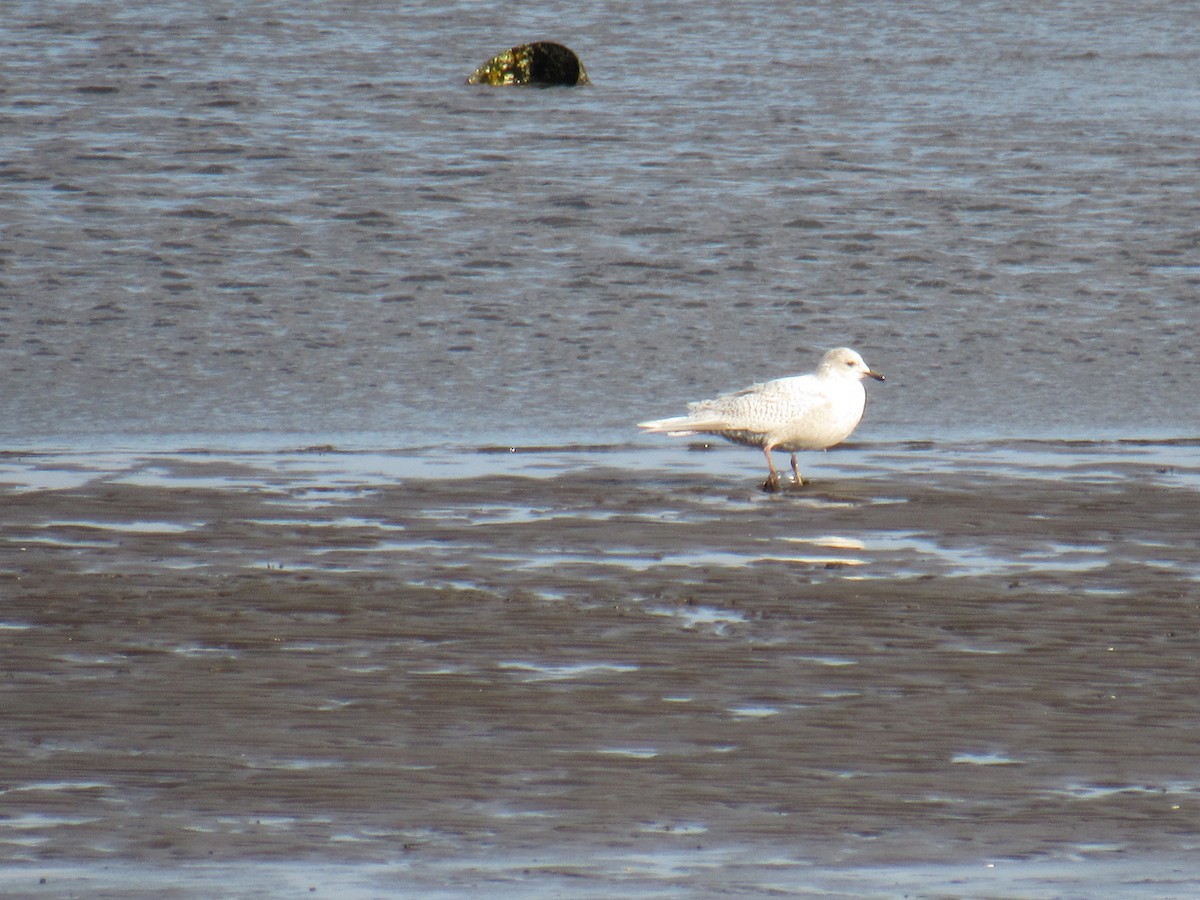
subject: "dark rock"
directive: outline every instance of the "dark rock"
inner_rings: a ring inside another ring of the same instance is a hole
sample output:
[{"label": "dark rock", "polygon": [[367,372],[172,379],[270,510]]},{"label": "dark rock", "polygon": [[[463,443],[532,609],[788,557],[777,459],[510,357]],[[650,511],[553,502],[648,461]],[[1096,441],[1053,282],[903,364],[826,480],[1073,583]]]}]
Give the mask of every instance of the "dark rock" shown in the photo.
[{"label": "dark rock", "polygon": [[478,68],[467,80],[470,84],[505,85],[561,85],[568,86],[591,84],[582,63],[574,52],[564,45],[552,42],[534,42],[517,46],[497,55]]}]

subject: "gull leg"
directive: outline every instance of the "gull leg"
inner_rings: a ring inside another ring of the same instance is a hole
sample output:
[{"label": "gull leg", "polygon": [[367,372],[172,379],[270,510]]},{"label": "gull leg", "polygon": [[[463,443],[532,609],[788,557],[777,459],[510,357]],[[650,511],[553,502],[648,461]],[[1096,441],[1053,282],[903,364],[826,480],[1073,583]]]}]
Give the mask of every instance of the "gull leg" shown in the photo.
[{"label": "gull leg", "polygon": [[773,445],[765,445],[763,450],[770,472],[770,474],[763,486],[763,491],[773,492],[779,490],[779,475],[774,465],[771,453],[773,448]]},{"label": "gull leg", "polygon": [[804,484],[798,469],[797,460],[795,453],[791,453],[790,459],[791,467],[795,477],[795,485],[798,487]]}]

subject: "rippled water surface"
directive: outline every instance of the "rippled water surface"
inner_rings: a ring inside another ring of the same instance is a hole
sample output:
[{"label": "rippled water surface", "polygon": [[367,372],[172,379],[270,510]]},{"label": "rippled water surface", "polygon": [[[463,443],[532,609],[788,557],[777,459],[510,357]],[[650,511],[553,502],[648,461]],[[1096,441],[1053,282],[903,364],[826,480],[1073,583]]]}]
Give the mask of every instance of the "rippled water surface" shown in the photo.
[{"label": "rippled water surface", "polygon": [[[0,117],[0,433],[11,444],[111,433],[385,432],[393,443],[628,436],[629,423],[755,379],[810,369],[820,349],[847,342],[891,379],[874,391],[863,436],[1192,434],[1200,414],[1195,343],[1200,197],[1198,193],[1200,28],[1186,3],[1059,3],[1048,9],[1000,3],[692,4],[685,10],[614,3],[512,9],[475,4],[259,3],[222,10],[167,0],[142,4],[16,3],[5,9]],[[473,67],[498,49],[539,36],[565,40],[581,54],[595,83],[589,90],[487,90],[462,84]]]}]

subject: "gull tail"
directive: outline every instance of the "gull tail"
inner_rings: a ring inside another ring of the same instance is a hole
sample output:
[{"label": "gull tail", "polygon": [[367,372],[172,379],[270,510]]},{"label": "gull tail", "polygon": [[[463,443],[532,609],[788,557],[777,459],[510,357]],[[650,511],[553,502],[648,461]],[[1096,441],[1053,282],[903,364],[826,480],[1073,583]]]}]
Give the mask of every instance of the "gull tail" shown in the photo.
[{"label": "gull tail", "polygon": [[689,416],[678,416],[638,423],[637,427],[641,428],[647,433],[665,433],[672,436],[684,436],[693,434],[702,433],[712,427],[713,423],[696,420]]}]

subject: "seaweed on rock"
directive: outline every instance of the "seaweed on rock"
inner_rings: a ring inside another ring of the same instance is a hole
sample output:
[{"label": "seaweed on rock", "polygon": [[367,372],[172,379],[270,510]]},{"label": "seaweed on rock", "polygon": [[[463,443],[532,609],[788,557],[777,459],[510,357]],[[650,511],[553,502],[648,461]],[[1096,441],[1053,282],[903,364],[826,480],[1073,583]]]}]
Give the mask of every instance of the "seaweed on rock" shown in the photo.
[{"label": "seaweed on rock", "polygon": [[591,84],[582,63],[573,51],[560,43],[540,41],[516,46],[495,56],[474,71],[466,81],[471,84],[502,85],[557,85],[570,86]]}]

